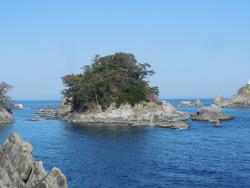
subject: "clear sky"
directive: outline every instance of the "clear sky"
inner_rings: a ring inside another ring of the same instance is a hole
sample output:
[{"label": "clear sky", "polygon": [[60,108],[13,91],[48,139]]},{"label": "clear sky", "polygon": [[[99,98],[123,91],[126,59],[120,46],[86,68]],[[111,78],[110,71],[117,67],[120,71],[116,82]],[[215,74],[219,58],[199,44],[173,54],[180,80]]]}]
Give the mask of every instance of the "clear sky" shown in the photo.
[{"label": "clear sky", "polygon": [[151,79],[151,84],[159,86],[161,98],[200,98],[213,97],[217,95],[231,96],[235,90],[245,83],[250,77],[250,1],[246,0],[134,0],[121,1],[115,0],[70,0],[66,1],[60,0],[44,0],[40,1],[16,0],[7,1],[1,0],[0,5],[0,81],[5,81],[15,86],[10,93],[14,99],[58,99],[62,97],[60,93],[63,87],[61,77],[66,74],[81,72],[80,67],[89,64],[95,54],[106,55],[121,51],[133,53],[141,63],[150,63],[157,74]]}]

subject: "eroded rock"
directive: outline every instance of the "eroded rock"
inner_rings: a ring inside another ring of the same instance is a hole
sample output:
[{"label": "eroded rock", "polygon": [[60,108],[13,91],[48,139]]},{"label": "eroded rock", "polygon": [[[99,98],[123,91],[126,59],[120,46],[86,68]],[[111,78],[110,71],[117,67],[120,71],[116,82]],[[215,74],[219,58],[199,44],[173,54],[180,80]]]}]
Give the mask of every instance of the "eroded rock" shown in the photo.
[{"label": "eroded rock", "polygon": [[6,109],[2,107],[0,107],[0,124],[3,123],[10,123],[14,121],[14,119],[11,111],[9,109],[9,111]]},{"label": "eroded rock", "polygon": [[67,188],[67,182],[66,178],[59,169],[53,168],[51,172],[47,173],[44,169],[42,162],[37,162],[33,159],[32,154],[32,148],[31,144],[20,139],[19,135],[15,132],[10,138],[6,140],[4,144],[0,148],[0,188],[8,188],[6,187],[14,188],[35,188],[33,187],[42,188]]},{"label": "eroded rock", "polygon": [[191,115],[191,119],[194,120],[202,121],[217,122],[218,120],[221,121],[230,120],[233,118],[226,114],[225,114],[223,109],[218,106],[214,104],[213,104],[208,107],[204,107],[200,108],[197,114]]}]

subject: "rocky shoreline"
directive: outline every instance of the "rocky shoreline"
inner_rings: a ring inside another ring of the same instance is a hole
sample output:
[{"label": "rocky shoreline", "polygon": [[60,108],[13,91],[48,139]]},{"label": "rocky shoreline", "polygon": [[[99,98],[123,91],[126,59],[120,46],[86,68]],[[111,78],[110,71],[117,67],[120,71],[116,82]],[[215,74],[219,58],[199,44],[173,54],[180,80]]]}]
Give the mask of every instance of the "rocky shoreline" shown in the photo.
[{"label": "rocky shoreline", "polygon": [[16,188],[35,188],[33,187],[42,188],[67,188],[67,182],[66,178],[58,168],[53,168],[51,172],[49,173],[46,172],[41,161],[38,162],[33,159],[32,154],[32,147],[29,143],[22,140],[16,132],[11,137],[6,140],[4,144],[0,148],[0,187],[3,188],[7,187]]}]

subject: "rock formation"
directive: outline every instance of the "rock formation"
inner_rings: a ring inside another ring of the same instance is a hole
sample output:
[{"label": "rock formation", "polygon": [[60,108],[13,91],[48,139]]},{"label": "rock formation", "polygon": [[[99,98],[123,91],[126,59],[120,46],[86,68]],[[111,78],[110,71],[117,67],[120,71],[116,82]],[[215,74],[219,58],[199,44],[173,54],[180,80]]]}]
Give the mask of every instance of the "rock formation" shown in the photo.
[{"label": "rock formation", "polygon": [[191,115],[191,119],[194,120],[202,121],[217,122],[219,119],[219,121],[223,121],[233,119],[230,116],[225,114],[223,110],[223,109],[218,106],[214,104],[213,104],[208,107],[204,107],[200,108],[200,110],[195,115]]},{"label": "rock formation", "polygon": [[38,116],[43,118],[50,119],[54,119],[56,118],[57,110],[57,109],[51,106],[47,106],[43,107],[39,107],[38,111],[36,113]]},{"label": "rock formation", "polygon": [[225,105],[227,107],[237,107],[241,108],[250,107],[250,85],[249,83],[247,84],[242,87],[227,101]]},{"label": "rock formation", "polygon": [[190,101],[181,101],[179,105],[177,106],[186,107],[190,107],[194,106],[192,102]]},{"label": "rock formation", "polygon": [[42,106],[44,107],[39,107],[35,117],[28,119],[26,120],[31,121],[46,121],[50,120],[57,119],[57,117],[58,109],[52,106]]},{"label": "rock formation", "polygon": [[226,102],[224,98],[225,97],[219,96],[218,96],[214,98],[214,104],[220,106],[224,106]]},{"label": "rock formation", "polygon": [[72,106],[71,105],[71,101],[69,100],[65,100],[60,104],[57,114],[57,116],[62,117],[70,113],[71,111]]},{"label": "rock formation", "polygon": [[196,102],[186,101],[181,101],[179,105],[177,106],[184,107],[201,107],[205,105],[198,99],[197,98]]},{"label": "rock formation", "polygon": [[[170,128],[189,128],[183,121],[189,118],[189,114],[183,113],[178,111],[170,104],[166,102],[162,102],[161,104],[150,102],[148,103],[143,103],[137,104],[133,107],[127,104],[122,105],[118,108],[113,104],[107,109],[103,111],[99,106],[94,110],[89,111],[84,113],[64,113],[64,116],[60,115],[61,119],[66,121],[78,123],[116,123],[127,124],[135,126],[158,126]],[[60,113],[60,108],[59,111]]]},{"label": "rock formation", "polygon": [[14,121],[14,119],[11,111],[7,110],[6,108],[0,107],[0,124],[3,123],[10,123]]},{"label": "rock formation", "polygon": [[10,138],[6,140],[4,144],[0,148],[0,188],[32,188],[36,187],[39,188],[66,188],[67,184],[66,177],[62,174],[60,170],[54,167],[51,172],[47,173],[44,169],[42,162],[37,162],[33,159],[32,154],[32,146],[28,143],[21,140],[18,134],[14,133]]}]

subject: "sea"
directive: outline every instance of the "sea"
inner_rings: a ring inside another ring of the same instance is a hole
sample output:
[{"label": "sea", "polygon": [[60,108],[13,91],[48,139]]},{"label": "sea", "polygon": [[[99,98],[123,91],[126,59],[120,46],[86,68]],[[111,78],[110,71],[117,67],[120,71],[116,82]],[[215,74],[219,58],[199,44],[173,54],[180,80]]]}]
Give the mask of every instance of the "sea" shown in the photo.
[{"label": "sea", "polygon": [[[23,140],[30,142],[33,146],[33,155],[36,160],[43,161],[44,166],[48,172],[54,167],[60,168],[67,178],[68,184],[70,188],[93,188],[97,187],[106,188],[138,188],[142,187],[155,188],[201,188],[205,187],[214,188],[250,188],[250,109],[233,109],[229,108],[225,109],[226,113],[234,117],[234,120],[223,122],[222,128],[215,128],[213,124],[188,120],[187,122],[192,128],[184,130],[178,130],[162,128],[152,128],[146,127],[140,128],[116,125],[111,126],[101,125],[80,125],[71,124],[56,120],[36,122],[29,121],[27,120],[34,117],[38,107],[49,105],[57,107],[61,101],[35,100],[37,101],[15,101],[24,105],[24,110],[14,110],[15,122],[11,124],[0,125],[0,142],[3,143],[13,132],[18,132]],[[177,110],[194,113],[199,109],[195,107],[177,107]],[[168,102],[176,105],[182,100],[191,100],[189,99],[169,99]],[[209,99],[201,99],[207,106],[213,102]]]}]

